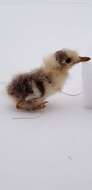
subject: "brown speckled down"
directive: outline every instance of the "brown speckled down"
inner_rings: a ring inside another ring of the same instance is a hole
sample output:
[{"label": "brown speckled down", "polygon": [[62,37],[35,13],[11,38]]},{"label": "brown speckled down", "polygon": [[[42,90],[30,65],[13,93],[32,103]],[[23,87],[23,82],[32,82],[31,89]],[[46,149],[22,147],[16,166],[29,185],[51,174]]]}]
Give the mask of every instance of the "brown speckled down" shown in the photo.
[{"label": "brown speckled down", "polygon": [[26,98],[29,94],[32,95],[30,94],[34,94],[34,82],[35,84],[35,85],[38,89],[42,97],[43,96],[45,95],[45,88],[44,81],[48,82],[49,83],[51,82],[50,77],[49,75],[49,77],[47,76],[46,75],[42,70],[39,70],[35,73],[30,73],[22,74],[18,76],[15,77],[8,86],[7,90],[8,94],[15,97],[15,98],[22,99]]}]

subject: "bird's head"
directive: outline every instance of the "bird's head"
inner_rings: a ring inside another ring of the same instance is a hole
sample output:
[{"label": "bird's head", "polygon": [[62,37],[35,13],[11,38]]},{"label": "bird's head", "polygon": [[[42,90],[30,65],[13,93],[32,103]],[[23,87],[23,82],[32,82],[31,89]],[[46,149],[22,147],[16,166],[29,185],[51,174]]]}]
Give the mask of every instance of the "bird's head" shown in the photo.
[{"label": "bird's head", "polygon": [[56,51],[54,55],[55,55],[56,62],[61,66],[68,67],[66,68],[71,68],[72,66],[81,62],[85,62],[90,60],[91,58],[90,57],[82,56],[81,56],[75,51],[67,49],[61,49],[63,50]]}]

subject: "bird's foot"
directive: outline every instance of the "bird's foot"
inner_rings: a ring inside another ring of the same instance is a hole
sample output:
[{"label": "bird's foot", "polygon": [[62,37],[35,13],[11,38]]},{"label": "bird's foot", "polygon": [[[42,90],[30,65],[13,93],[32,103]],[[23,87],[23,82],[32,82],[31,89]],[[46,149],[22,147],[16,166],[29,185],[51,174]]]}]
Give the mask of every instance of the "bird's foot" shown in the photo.
[{"label": "bird's foot", "polygon": [[40,110],[45,108],[47,103],[49,102],[45,101],[41,101],[43,100],[40,98],[38,98],[31,101],[27,101],[23,100],[17,102],[16,107],[18,109],[22,109],[28,111],[35,111]]}]

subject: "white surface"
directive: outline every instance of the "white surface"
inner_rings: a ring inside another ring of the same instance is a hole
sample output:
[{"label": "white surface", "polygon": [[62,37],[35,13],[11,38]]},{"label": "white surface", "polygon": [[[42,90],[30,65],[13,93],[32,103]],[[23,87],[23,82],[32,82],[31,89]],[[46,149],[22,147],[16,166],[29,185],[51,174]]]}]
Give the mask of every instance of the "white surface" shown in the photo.
[{"label": "white surface", "polygon": [[[92,190],[92,114],[92,110],[88,110],[83,107],[83,95],[76,97],[70,97],[59,94],[50,99],[47,109],[40,113],[35,114],[29,113],[17,112],[11,101],[5,94],[3,86],[0,86],[0,189],[3,190],[59,190]],[[53,2],[44,4],[44,3],[20,6],[5,6],[0,7],[0,81],[8,81],[11,76],[18,71],[27,71],[32,68],[39,66],[42,61],[42,57],[48,53],[64,47],[69,47],[74,49],[78,49],[82,55],[90,45],[91,48],[92,28],[91,18],[92,16],[92,7],[89,0],[88,2],[83,4],[81,0],[81,5],[77,3],[77,5],[71,3],[65,4]],[[81,82],[81,67],[75,67],[65,88],[65,89],[69,87],[70,91],[74,92],[80,91],[82,87]],[[24,117],[24,119],[14,119],[15,117],[22,118]],[[26,116],[29,119],[25,119]]]}]

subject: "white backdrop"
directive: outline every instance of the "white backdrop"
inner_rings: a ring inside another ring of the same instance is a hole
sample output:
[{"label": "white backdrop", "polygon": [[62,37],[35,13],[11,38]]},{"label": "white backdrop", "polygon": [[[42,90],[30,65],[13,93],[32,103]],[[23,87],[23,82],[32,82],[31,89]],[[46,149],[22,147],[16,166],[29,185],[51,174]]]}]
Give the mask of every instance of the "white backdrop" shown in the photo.
[{"label": "white backdrop", "polygon": [[[59,94],[51,99],[47,109],[43,112],[38,114],[16,112],[16,111],[10,101],[5,94],[4,90],[4,86],[0,85],[0,162],[0,190],[51,190],[83,190],[92,190],[92,146],[92,112],[83,108],[83,95],[76,97],[69,97]],[[62,1],[58,0],[38,1],[22,1],[24,0],[9,1],[2,0],[0,3],[0,75],[0,81],[8,82],[12,75],[18,72],[27,71],[39,66],[42,62],[44,56],[51,52],[55,51],[64,47],[71,48],[78,50],[82,55],[88,53],[88,49],[91,49],[92,37],[92,1]],[[81,79],[81,67],[79,65],[72,70],[69,81],[65,88],[65,89],[70,88],[70,91],[76,92],[82,90]],[[14,119],[14,117],[24,117],[24,119]],[[37,118],[31,119],[28,117],[34,117],[37,116]]]}]

